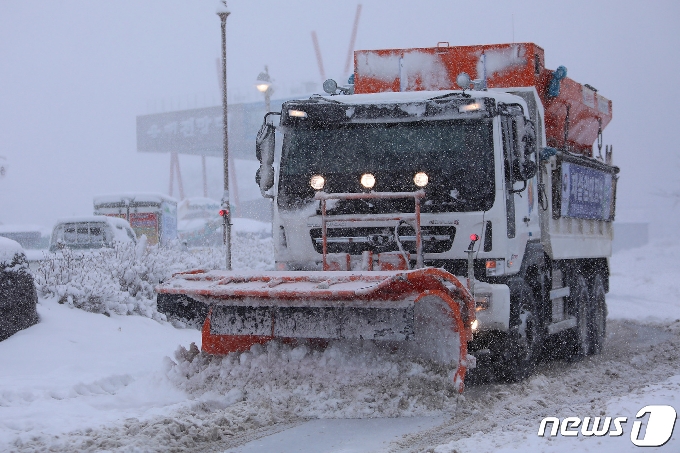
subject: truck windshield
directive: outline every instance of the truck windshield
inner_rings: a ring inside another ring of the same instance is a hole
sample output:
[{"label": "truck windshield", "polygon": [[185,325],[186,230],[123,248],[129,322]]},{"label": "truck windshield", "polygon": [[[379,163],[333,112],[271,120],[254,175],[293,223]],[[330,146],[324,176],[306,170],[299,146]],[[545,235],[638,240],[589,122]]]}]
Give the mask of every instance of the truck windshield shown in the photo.
[{"label": "truck windshield", "polygon": [[413,182],[415,172],[426,172],[431,180],[425,188],[430,211],[451,211],[488,210],[493,203],[494,190],[493,135],[492,120],[484,119],[380,123],[343,124],[319,127],[296,127],[286,131],[280,171],[280,195],[301,196],[310,195],[309,176],[320,173],[326,180],[325,192],[354,192],[363,190],[357,184],[362,173],[373,173],[376,177],[375,191],[410,191],[418,189]]}]

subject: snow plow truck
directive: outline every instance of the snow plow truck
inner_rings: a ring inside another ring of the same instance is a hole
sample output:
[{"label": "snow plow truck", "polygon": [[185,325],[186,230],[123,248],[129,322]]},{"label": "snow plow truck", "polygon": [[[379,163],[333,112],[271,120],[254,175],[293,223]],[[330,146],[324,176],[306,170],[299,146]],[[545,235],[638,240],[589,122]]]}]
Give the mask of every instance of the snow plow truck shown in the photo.
[{"label": "snow plow truck", "polygon": [[159,310],[170,315],[198,319],[203,323],[203,351],[218,354],[246,350],[256,343],[354,338],[414,348],[426,358],[456,364],[455,383],[460,391],[472,355],[504,379],[517,380],[529,375],[541,354],[561,352],[575,358],[601,352],[605,340],[609,273],[618,168],[612,164],[612,148],[606,146],[602,156],[602,132],[612,119],[612,103],[591,86],[570,80],[563,65],[552,71],[544,66],[544,49],[532,43],[456,46],[440,43],[436,47],[355,51],[354,72],[345,86],[328,79],[324,84],[325,95],[285,102],[280,112],[267,112],[255,146],[260,165],[256,178],[263,196],[274,199],[273,227],[276,271],[260,273],[195,270],[177,274],[157,288]]}]

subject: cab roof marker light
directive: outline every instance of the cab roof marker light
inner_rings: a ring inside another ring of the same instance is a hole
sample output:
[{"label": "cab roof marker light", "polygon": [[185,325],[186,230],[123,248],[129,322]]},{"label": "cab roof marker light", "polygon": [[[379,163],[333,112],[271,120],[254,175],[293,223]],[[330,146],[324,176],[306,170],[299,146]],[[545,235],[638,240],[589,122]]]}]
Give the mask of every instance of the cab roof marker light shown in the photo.
[{"label": "cab roof marker light", "polygon": [[462,113],[477,111],[481,109],[481,107],[479,103],[471,103],[473,104],[468,104],[462,105],[458,107],[459,112]]},{"label": "cab roof marker light", "polygon": [[299,110],[294,110],[292,109],[288,111],[288,115],[292,117],[303,118],[307,118],[308,116],[306,112]]}]

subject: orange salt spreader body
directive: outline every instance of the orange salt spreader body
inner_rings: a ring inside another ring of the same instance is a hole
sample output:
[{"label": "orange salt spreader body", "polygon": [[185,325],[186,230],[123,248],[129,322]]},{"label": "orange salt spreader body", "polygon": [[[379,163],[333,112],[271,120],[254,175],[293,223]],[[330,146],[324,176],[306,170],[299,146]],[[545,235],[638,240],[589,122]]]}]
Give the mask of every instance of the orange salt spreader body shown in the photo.
[{"label": "orange salt spreader body", "polygon": [[465,71],[472,79],[485,80],[487,88],[509,91],[513,88],[535,88],[544,106],[547,145],[556,148],[592,157],[592,147],[601,131],[608,125],[612,118],[612,104],[610,100],[600,95],[593,87],[579,83],[565,76],[558,81],[559,92],[555,97],[550,94],[551,82],[555,77],[560,78],[560,72],[545,68],[544,49],[532,43],[497,44],[466,46],[450,46],[446,43],[440,43],[437,47],[423,48],[376,50],[361,50],[355,52],[354,92],[358,94],[367,93],[431,90],[460,90],[455,78]]}]

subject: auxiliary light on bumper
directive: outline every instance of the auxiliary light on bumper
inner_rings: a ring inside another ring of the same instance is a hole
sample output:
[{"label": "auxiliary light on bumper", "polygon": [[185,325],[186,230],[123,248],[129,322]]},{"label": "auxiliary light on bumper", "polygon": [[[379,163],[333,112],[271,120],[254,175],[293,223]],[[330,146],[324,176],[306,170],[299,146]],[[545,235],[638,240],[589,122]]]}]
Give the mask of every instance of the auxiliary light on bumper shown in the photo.
[{"label": "auxiliary light on bumper", "polygon": [[318,190],[322,190],[325,184],[325,179],[320,175],[315,175],[310,178],[310,184],[313,189]]},{"label": "auxiliary light on bumper", "polygon": [[429,180],[428,175],[424,172],[417,172],[414,177],[413,180],[416,186],[420,187],[424,187],[428,184]]}]

